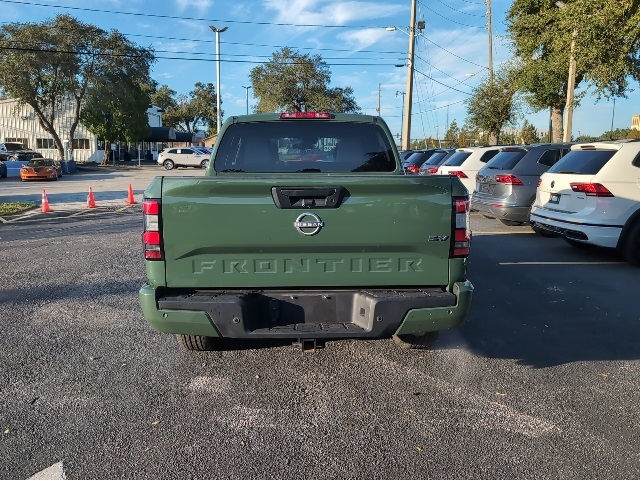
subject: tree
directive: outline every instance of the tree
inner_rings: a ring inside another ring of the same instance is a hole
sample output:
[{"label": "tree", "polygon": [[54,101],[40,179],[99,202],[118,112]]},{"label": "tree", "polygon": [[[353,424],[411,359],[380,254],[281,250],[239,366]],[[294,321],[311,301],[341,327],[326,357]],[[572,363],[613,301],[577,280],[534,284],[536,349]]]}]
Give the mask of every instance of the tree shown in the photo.
[{"label": "tree", "polygon": [[[52,135],[61,158],[65,157],[61,135],[73,137],[78,124],[82,107],[88,92],[102,92],[100,85],[127,77],[134,84],[140,84],[148,79],[150,66],[154,59],[152,51],[135,45],[114,29],[108,33],[98,27],[83,23],[68,15],[61,15],[40,23],[13,23],[0,26],[0,87],[18,101],[18,105],[28,105],[33,109],[41,127]],[[54,121],[64,108],[72,120],[68,131],[58,131],[59,125]]]},{"label": "tree", "polygon": [[[566,99],[571,41],[575,40],[573,52],[576,63],[575,86],[579,86],[583,81],[592,87],[596,98],[625,97],[629,87],[629,78],[640,80],[640,4],[636,1],[622,2],[615,0],[574,0],[564,3],[562,8],[558,8],[555,2],[533,2],[529,0],[514,0],[507,14],[506,20],[515,55],[522,61],[523,67],[519,83],[526,93],[525,98],[535,110],[550,108],[553,128],[553,140],[558,141],[562,135],[562,116]],[[579,101],[578,97],[574,102],[574,107]]]},{"label": "tree", "polygon": [[457,123],[454,119],[450,125],[445,135],[444,139],[445,143],[445,147],[451,147],[459,145],[460,128],[458,127]]},{"label": "tree", "polygon": [[150,95],[147,86],[136,83],[131,79],[126,77],[113,82],[93,87],[81,113],[81,121],[94,135],[105,140],[105,151],[102,164],[107,164],[111,151],[111,141],[123,139],[132,142],[140,141],[149,135],[150,129],[146,112],[150,101]]},{"label": "tree", "polygon": [[163,118],[163,125],[172,127],[182,131],[191,132],[197,131],[199,127],[205,129],[210,133],[217,131],[216,118],[217,108],[216,104],[217,100],[214,84],[210,83],[204,84],[198,81],[189,95],[177,95],[175,91],[164,85],[154,90],[151,95],[151,102],[164,109]]},{"label": "tree", "polygon": [[520,131],[519,139],[519,143],[530,144],[539,142],[540,140],[539,134],[533,125],[525,119]]},{"label": "tree", "polygon": [[467,108],[467,123],[471,126],[485,132],[489,138],[488,143],[493,146],[498,143],[501,130],[508,125],[514,126],[521,113],[521,104],[517,96],[517,85],[513,78],[517,75],[517,70],[512,64],[506,64],[494,74],[493,79],[488,78],[472,91],[472,96],[465,100]]},{"label": "tree", "polygon": [[264,64],[253,68],[250,73],[254,97],[258,98],[258,103],[255,108],[256,113],[283,111],[301,111],[305,109],[311,111],[356,112],[360,110],[353,96],[353,91],[351,87],[337,88],[330,88],[331,73],[327,65],[319,55],[302,54],[285,46],[279,51],[274,53],[272,59]]}]

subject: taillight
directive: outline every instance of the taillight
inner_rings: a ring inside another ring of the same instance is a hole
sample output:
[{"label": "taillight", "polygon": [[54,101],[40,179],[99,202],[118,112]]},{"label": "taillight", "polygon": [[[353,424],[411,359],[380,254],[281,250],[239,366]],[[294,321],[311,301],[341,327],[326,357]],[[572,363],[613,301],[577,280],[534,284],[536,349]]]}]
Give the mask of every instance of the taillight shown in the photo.
[{"label": "taillight", "polygon": [[327,112],[285,112],[280,114],[280,119],[331,119],[331,113]]},{"label": "taillight", "polygon": [[602,185],[598,183],[570,183],[571,189],[576,192],[584,193],[589,196],[604,197],[615,197],[607,188]]},{"label": "taillight", "polygon": [[408,165],[410,166],[406,167],[406,170],[411,172],[414,173],[418,173],[420,168],[414,165]]},{"label": "taillight", "polygon": [[541,184],[541,178],[539,178],[537,182],[537,183],[538,188]]},{"label": "taillight", "polygon": [[523,186],[523,182],[517,177],[515,175],[509,174],[499,174],[494,177],[496,181],[496,182],[501,183]]},{"label": "taillight", "polygon": [[466,174],[462,171],[451,171],[447,174],[456,176],[459,178],[468,178]]},{"label": "taillight", "polygon": [[437,173],[438,169],[437,167],[432,167],[427,169],[428,173],[434,174]]},{"label": "taillight", "polygon": [[144,221],[144,230],[142,238],[144,248],[145,260],[159,260],[163,259],[162,240],[159,223],[160,213],[160,201],[156,199],[144,199],[142,205]]},{"label": "taillight", "polygon": [[469,256],[471,235],[469,215],[470,215],[469,201],[468,197],[454,197],[453,201],[454,217],[454,223],[452,249],[452,257],[465,257]]}]

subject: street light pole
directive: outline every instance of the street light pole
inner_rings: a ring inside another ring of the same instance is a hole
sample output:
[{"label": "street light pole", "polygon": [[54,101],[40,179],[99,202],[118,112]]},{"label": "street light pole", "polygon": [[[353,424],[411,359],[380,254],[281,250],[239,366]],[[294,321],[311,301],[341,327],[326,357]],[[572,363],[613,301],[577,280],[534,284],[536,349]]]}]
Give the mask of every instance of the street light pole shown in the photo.
[{"label": "street light pole", "polygon": [[572,33],[572,38],[570,48],[570,58],[567,90],[566,113],[566,123],[563,136],[563,142],[570,142],[571,140],[572,121],[575,84],[576,66],[576,62],[574,53],[575,49],[575,42],[577,34],[577,30],[575,28]]},{"label": "street light pole", "polygon": [[248,90],[253,87],[249,86],[242,86],[242,88],[245,88],[246,92],[246,113],[248,116]]},{"label": "street light pole", "polygon": [[[570,53],[569,68],[566,99],[566,104],[565,108],[566,112],[565,125],[563,132],[563,142],[571,142],[571,137],[573,110],[575,83],[576,70],[575,49],[575,43],[577,35],[577,29],[573,28],[570,48]],[[564,9],[568,6],[563,1],[559,0],[554,3],[559,9]]]},{"label": "street light pole", "polygon": [[216,37],[216,67],[217,79],[216,77],[217,101],[216,124],[217,133],[219,133],[221,125],[221,103],[220,80],[220,65],[219,38],[219,34],[227,30],[228,27],[224,27],[219,29],[214,26],[210,26],[210,29],[215,33]]}]

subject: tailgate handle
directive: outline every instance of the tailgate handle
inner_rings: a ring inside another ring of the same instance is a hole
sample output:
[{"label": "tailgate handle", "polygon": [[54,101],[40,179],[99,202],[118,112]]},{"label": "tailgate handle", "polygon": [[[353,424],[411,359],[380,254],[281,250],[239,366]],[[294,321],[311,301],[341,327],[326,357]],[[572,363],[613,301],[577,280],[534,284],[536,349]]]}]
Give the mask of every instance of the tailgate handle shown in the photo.
[{"label": "tailgate handle", "polygon": [[345,188],[340,185],[335,187],[272,187],[272,195],[274,202],[278,208],[284,209],[307,208],[337,208],[344,197],[345,192]]}]

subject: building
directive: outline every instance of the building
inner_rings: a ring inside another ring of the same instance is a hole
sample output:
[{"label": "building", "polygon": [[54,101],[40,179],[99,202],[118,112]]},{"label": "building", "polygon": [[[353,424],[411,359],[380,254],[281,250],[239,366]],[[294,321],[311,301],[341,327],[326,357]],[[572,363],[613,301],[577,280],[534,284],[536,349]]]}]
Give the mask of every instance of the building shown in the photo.
[{"label": "building", "polygon": [[[17,142],[39,152],[46,158],[58,158],[59,155],[52,136],[41,127],[32,108],[27,105],[20,106],[15,98],[0,100],[0,142]],[[69,100],[61,105],[54,122],[56,129],[63,141],[73,148],[73,158],[77,163],[95,162],[100,163],[104,156],[104,143],[102,139],[98,139],[81,124],[76,127],[73,139],[69,139],[63,132],[69,132],[73,119],[74,104]],[[148,150],[154,152],[154,158],[157,158],[158,142],[168,142],[175,141],[175,131],[173,139],[166,135],[159,134],[160,130],[165,130],[162,126],[162,109],[150,104],[147,113],[149,125],[155,133],[159,133],[153,139],[145,139],[139,150],[136,145],[132,145],[133,149],[141,154]],[[118,146],[111,146],[117,152]],[[182,141],[188,141],[190,137]]]},{"label": "building", "polygon": [[640,115],[634,115],[632,116],[631,129],[634,130],[640,130]]}]

